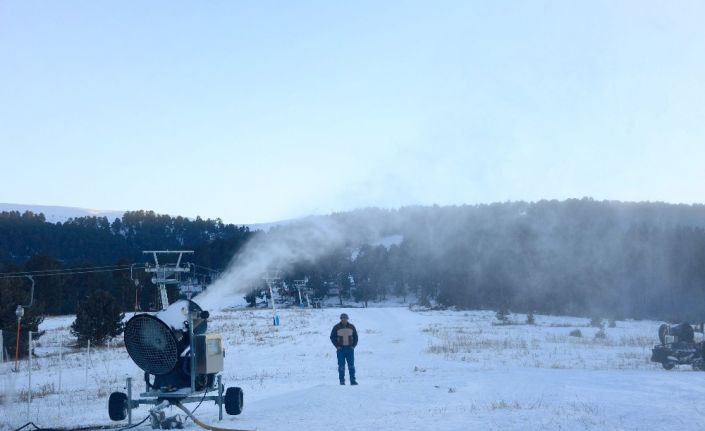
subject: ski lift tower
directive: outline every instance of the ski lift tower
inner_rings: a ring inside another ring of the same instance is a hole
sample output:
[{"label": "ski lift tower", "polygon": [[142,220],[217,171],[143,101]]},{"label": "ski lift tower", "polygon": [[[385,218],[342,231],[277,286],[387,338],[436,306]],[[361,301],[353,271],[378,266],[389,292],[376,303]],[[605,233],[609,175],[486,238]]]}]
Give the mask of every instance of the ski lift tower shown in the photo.
[{"label": "ski lift tower", "polygon": [[274,298],[274,291],[273,287],[280,279],[278,272],[277,270],[273,274],[267,273],[263,279],[269,288],[272,307],[273,313],[273,326],[279,326],[280,322],[280,319],[276,309]]},{"label": "ski lift tower", "polygon": [[[162,310],[166,310],[169,304],[166,287],[167,284],[179,284],[178,274],[189,272],[190,268],[189,264],[180,264],[184,254],[193,254],[193,250],[181,250],[173,251],[167,250],[153,251],[143,251],[144,254],[152,254],[154,259],[154,266],[145,265],[145,271],[154,274],[151,281],[159,286],[160,301]],[[159,259],[159,255],[172,255],[177,254],[177,261],[173,264],[160,264]]]},{"label": "ski lift tower", "polygon": [[[303,302],[302,295],[302,290],[306,291],[305,290],[308,282],[308,277],[304,278],[306,279],[300,280],[294,280],[294,285],[298,292],[298,293],[300,308],[304,308],[305,307]],[[311,307],[310,306],[310,301],[307,293],[305,293],[307,306]]]}]

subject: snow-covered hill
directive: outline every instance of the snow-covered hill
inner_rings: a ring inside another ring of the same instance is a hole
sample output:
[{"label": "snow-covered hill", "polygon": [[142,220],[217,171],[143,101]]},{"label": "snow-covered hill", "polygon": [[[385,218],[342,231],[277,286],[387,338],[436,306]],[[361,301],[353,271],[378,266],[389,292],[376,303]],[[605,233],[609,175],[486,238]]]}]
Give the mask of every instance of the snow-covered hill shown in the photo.
[{"label": "snow-covered hill", "polygon": [[108,210],[99,210],[71,207],[58,206],[38,205],[17,204],[9,203],[0,203],[0,212],[7,211],[18,211],[22,213],[26,211],[30,211],[34,213],[44,213],[46,221],[53,223],[64,222],[70,218],[75,218],[79,217],[92,216],[107,217],[110,222],[123,216],[124,211]]},{"label": "snow-covered hill", "polygon": [[[607,328],[607,338],[595,338],[587,319],[536,315],[536,325],[495,326],[492,312],[412,311],[407,308],[345,309],[361,335],[355,354],[359,386],[338,386],[335,351],[327,338],[342,309],[280,309],[281,327],[272,327],[270,310],[233,310],[214,313],[210,327],[224,334],[226,341],[224,381],[227,386],[241,386],[245,392],[245,410],[239,417],[226,416],[219,426],[263,431],[304,429],[308,431],[347,430],[555,430],[559,429],[630,430],[663,429],[698,430],[705,426],[705,412],[699,402],[705,392],[701,382],[705,374],[684,368],[668,371],[648,361],[659,322],[617,321],[617,328]],[[113,391],[124,391],[125,376],[132,376],[137,384],[136,392],[143,390],[142,373],[131,361],[120,344],[93,351],[86,371],[87,354],[83,351],[66,351],[61,368],[58,356],[59,339],[67,343],[71,317],[47,319],[42,327],[47,333],[40,341],[32,379],[35,396],[28,418],[41,427],[109,424],[106,397]],[[27,422],[26,399],[27,366],[24,362],[20,373],[10,373],[10,364],[2,364],[2,382],[9,403],[3,404],[0,429],[13,429]],[[205,402],[196,413],[201,420],[217,424],[217,407]],[[133,411],[137,422],[147,415],[145,406]],[[575,329],[582,331],[582,338],[568,336]],[[514,321],[524,322],[526,316],[513,314]],[[186,429],[198,429],[189,420]],[[148,430],[146,423],[136,429]]]}]

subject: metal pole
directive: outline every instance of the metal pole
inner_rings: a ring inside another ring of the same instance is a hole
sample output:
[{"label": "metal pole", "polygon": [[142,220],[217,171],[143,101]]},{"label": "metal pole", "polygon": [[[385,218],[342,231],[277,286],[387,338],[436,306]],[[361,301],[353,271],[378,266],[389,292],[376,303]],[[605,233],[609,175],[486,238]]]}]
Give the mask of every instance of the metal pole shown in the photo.
[{"label": "metal pole", "polygon": [[60,337],[59,342],[60,342],[59,349],[59,371],[58,382],[59,404],[59,417],[61,417],[61,413],[63,401],[62,392],[62,380],[63,358],[63,337]]},{"label": "metal pole", "polygon": [[32,372],[32,331],[28,331],[29,349],[28,347],[29,352],[28,369],[28,392],[27,415],[27,420],[30,421],[30,407],[32,400],[32,380],[31,382]]},{"label": "metal pole", "polygon": [[270,291],[270,295],[272,303],[272,308],[274,313],[276,314],[276,307],[273,294],[273,289],[270,281],[268,284],[268,286]]},{"label": "metal pole", "polygon": [[195,355],[194,330],[193,332],[193,311],[191,311],[191,305],[189,302],[189,314],[188,312],[189,320],[189,347],[190,351],[189,354],[190,358],[191,390],[192,393],[195,392]]},{"label": "metal pole", "polygon": [[5,363],[4,346],[3,332],[0,328],[0,362]]},{"label": "metal pole", "polygon": [[18,317],[17,324],[16,345],[15,365],[14,369],[16,373],[17,372],[19,371],[19,361],[18,363],[19,357],[20,333],[21,319],[21,318],[22,317]]},{"label": "metal pole", "polygon": [[267,283],[269,288],[271,301],[272,305],[273,315],[273,323],[274,327],[279,325],[279,321],[278,317],[273,293],[272,282],[268,280]]},{"label": "metal pole", "polygon": [[222,375],[218,374],[217,376],[218,394],[219,417],[219,421],[222,420],[223,416],[223,390],[222,379]]},{"label": "metal pole", "polygon": [[86,399],[88,399],[88,377],[89,371],[88,373],[89,368],[90,352],[90,340],[91,339],[87,340],[87,350],[85,366],[85,384],[84,389],[86,393]]},{"label": "metal pole", "polygon": [[25,276],[31,281],[32,285],[31,287],[30,300],[29,304],[25,306],[19,305],[17,307],[15,313],[18,320],[16,349],[15,368],[15,372],[19,371],[18,365],[19,353],[20,328],[21,324],[21,320],[24,315],[24,308],[30,308],[33,303],[33,298],[35,285],[35,281],[31,275]]},{"label": "metal pole", "polygon": [[128,420],[128,425],[132,425],[132,412],[131,414],[132,408],[132,379],[131,377],[127,377],[127,386],[128,404],[127,408]]}]

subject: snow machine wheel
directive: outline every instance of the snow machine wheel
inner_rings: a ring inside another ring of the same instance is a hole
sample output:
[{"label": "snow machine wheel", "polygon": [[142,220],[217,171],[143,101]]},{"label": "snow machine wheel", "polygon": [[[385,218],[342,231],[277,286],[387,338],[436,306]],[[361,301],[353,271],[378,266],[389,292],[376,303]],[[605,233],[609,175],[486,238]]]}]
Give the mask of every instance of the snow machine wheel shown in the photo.
[{"label": "snow machine wheel", "polygon": [[239,387],[229,387],[226,392],[224,399],[225,409],[227,414],[232,415],[238,415],[242,412],[243,408],[244,400],[244,395],[242,389]]},{"label": "snow machine wheel", "polygon": [[120,421],[125,419],[127,415],[127,394],[120,392],[113,392],[110,396],[108,406],[110,419],[114,421]]},{"label": "snow machine wheel", "polygon": [[672,362],[663,362],[662,365],[665,370],[670,370],[674,368],[675,364]]}]

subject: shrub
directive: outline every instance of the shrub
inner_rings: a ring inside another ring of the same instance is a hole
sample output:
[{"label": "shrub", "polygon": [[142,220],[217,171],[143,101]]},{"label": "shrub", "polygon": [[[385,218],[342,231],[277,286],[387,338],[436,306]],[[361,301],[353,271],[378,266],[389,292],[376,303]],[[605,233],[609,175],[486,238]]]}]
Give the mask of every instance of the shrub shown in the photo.
[{"label": "shrub", "polygon": [[582,332],[578,329],[573,329],[569,334],[570,336],[577,337],[582,337]]},{"label": "shrub", "polygon": [[527,315],[526,323],[530,325],[534,325],[535,323],[535,317],[533,312],[529,312]]},{"label": "shrub", "polygon": [[124,329],[124,323],[122,322],[124,315],[114,297],[108,292],[101,290],[96,290],[86,298],[79,302],[76,313],[76,319],[71,326],[71,332],[77,339],[79,346],[86,346],[88,341],[97,346],[104,345],[108,339],[120,335]]},{"label": "shrub", "polygon": [[590,326],[595,327],[601,328],[604,327],[603,319],[600,317],[595,316],[594,318],[593,316],[590,322]]},{"label": "shrub", "polygon": [[508,324],[509,322],[509,317],[510,313],[509,309],[505,306],[501,306],[503,307],[500,307],[495,316],[498,321],[502,324]]},{"label": "shrub", "polygon": [[605,339],[606,337],[606,333],[604,329],[605,328],[599,328],[601,329],[596,332],[594,337],[597,339]]}]

